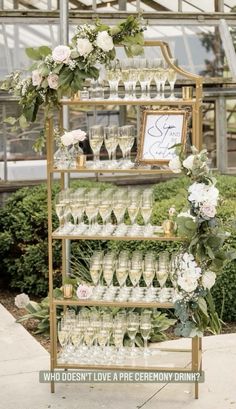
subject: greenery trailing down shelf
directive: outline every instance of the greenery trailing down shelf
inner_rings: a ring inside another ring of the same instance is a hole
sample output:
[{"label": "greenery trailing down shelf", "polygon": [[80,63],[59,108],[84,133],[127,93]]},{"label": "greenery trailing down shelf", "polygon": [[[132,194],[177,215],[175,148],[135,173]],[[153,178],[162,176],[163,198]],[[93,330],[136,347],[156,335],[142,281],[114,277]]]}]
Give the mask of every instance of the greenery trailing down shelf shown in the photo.
[{"label": "greenery trailing down shelf", "polygon": [[188,189],[188,205],[176,218],[179,234],[186,236],[188,240],[184,245],[182,251],[177,258],[175,275],[176,279],[176,291],[175,314],[179,321],[176,327],[176,335],[188,336],[203,335],[204,331],[207,329],[216,334],[220,332],[221,326],[221,322],[215,310],[215,306],[210,291],[215,282],[216,274],[220,274],[225,264],[236,258],[236,250],[225,244],[230,235],[216,216],[219,199],[219,190],[215,187],[216,180],[211,173],[207,163],[208,159],[206,149],[199,152],[192,146],[192,155],[186,157],[185,151],[183,145],[176,145],[176,157],[171,160],[169,164],[170,169],[176,173],[184,172],[190,179],[191,183]]},{"label": "greenery trailing down shelf", "polygon": [[[71,97],[84,87],[86,79],[98,80],[101,65],[109,66],[110,62],[116,58],[115,45],[124,46],[127,56],[139,55],[143,53],[143,45],[144,43],[143,32],[145,28],[142,23],[141,17],[137,17],[130,15],[126,20],[114,26],[109,26],[102,23],[98,18],[92,26],[87,24],[77,26],[74,37],[68,46],[59,45],[52,50],[46,46],[42,46],[38,48],[26,48],[26,55],[35,62],[30,68],[32,75],[24,79],[24,73],[19,71],[11,73],[1,85],[2,90],[8,91],[18,97],[22,112],[19,118],[10,117],[5,120],[14,127],[19,126],[24,129],[31,123],[35,121],[40,105],[44,108],[45,119],[49,117],[53,114],[53,110],[59,106],[59,100],[64,96]],[[43,145],[43,140],[41,137],[41,142]]]}]

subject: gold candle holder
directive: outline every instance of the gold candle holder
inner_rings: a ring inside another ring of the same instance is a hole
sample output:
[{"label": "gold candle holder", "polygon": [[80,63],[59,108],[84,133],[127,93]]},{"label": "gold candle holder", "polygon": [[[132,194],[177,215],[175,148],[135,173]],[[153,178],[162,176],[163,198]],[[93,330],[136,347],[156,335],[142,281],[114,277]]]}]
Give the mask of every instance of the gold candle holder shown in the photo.
[{"label": "gold candle holder", "polygon": [[164,235],[167,236],[173,236],[175,227],[175,224],[173,220],[168,220],[170,219],[166,220],[165,220],[162,225],[164,231]]},{"label": "gold candle holder", "polygon": [[76,168],[80,169],[85,167],[86,161],[86,155],[81,154],[77,156],[76,159]]},{"label": "gold candle holder", "polygon": [[63,294],[64,298],[68,298],[66,299],[72,298],[73,292],[73,288],[72,284],[64,284],[63,287]]},{"label": "gold candle holder", "polygon": [[185,100],[192,100],[193,98],[193,87],[191,86],[186,86],[182,87],[182,99]]}]

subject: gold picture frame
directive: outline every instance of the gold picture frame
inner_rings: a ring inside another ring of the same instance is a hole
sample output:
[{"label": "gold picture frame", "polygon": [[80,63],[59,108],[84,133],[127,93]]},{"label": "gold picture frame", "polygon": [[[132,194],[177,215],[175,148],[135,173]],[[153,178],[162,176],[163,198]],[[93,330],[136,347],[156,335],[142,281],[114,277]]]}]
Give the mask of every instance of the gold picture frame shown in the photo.
[{"label": "gold picture frame", "polygon": [[174,145],[179,143],[186,144],[188,113],[185,109],[157,109],[159,110],[151,109],[144,109],[142,114],[141,133],[138,148],[137,160],[139,164],[167,165],[172,158],[176,156],[174,149],[169,149]]}]

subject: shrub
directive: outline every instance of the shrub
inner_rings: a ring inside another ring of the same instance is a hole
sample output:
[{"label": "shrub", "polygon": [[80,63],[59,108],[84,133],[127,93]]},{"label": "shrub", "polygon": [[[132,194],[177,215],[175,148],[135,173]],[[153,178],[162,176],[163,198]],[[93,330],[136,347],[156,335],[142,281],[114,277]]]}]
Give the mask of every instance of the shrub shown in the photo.
[{"label": "shrub", "polygon": [[[24,188],[19,190],[11,196],[5,205],[0,211],[0,248],[1,264],[0,268],[1,276],[5,278],[9,286],[34,295],[46,295],[48,287],[47,230],[47,221],[46,184],[30,188]],[[186,200],[186,188],[189,182],[185,177],[174,179],[155,185],[154,190],[156,201],[152,216],[152,223],[160,224],[167,216],[168,208],[175,203],[177,211],[181,210]],[[232,261],[225,268],[217,280],[213,293],[217,311],[225,321],[236,320],[236,262]],[[131,250],[138,249],[145,251],[149,249],[153,249],[158,252],[167,249],[178,249],[179,243],[148,241],[112,241],[108,242],[94,241],[83,241],[79,242],[72,242],[72,253],[75,258],[83,260],[85,254],[98,248],[119,250],[127,247]],[[236,226],[235,222],[236,206],[236,176],[218,176],[218,187],[223,199],[218,209],[218,215],[231,233],[228,243],[236,249]],[[61,265],[60,250],[60,240],[54,242],[54,266],[55,276]],[[73,186],[94,186],[96,182],[76,181]],[[59,185],[55,184],[52,194],[53,199],[59,190]],[[53,212],[53,224],[55,229],[58,224],[56,216]],[[106,184],[100,184],[102,188]],[[60,281],[55,283],[60,285]]]}]

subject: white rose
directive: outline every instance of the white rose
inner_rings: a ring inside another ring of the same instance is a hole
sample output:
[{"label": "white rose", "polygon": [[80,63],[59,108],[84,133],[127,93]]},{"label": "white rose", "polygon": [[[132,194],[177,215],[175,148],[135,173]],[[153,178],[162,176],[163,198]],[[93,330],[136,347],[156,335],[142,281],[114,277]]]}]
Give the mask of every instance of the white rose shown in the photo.
[{"label": "white rose", "polygon": [[47,78],[48,84],[51,89],[57,89],[58,87],[58,80],[59,78],[57,74],[49,74],[49,76]]},{"label": "white rose", "polygon": [[81,57],[82,56],[87,56],[93,49],[93,47],[89,40],[85,38],[78,38],[77,41],[77,50]]},{"label": "white rose", "polygon": [[80,129],[76,129],[78,130],[74,130],[70,132],[73,138],[73,144],[77,143],[78,142],[82,141],[86,139],[86,132],[85,132]]},{"label": "white rose", "polygon": [[15,297],[15,305],[19,308],[25,308],[30,301],[30,299],[27,294],[23,293],[20,294]]},{"label": "white rose", "polygon": [[202,279],[202,284],[205,289],[211,289],[212,287],[215,283],[216,278],[216,274],[214,272],[210,271],[207,271],[203,274]]},{"label": "white rose", "polygon": [[63,63],[67,64],[69,61],[70,56],[71,52],[71,50],[68,46],[62,45],[58,45],[60,46],[55,47],[53,51],[52,52],[52,57],[55,62],[59,63]]},{"label": "white rose", "polygon": [[103,31],[98,33],[96,41],[97,46],[103,50],[103,51],[108,52],[114,48],[113,40],[111,36],[109,35],[107,31]]},{"label": "white rose", "polygon": [[185,291],[189,293],[193,292],[197,287],[198,285],[198,281],[197,281],[194,276],[194,279],[190,271],[190,274],[185,274],[180,276],[177,281],[179,286]]},{"label": "white rose", "polygon": [[42,80],[42,76],[39,72],[38,70],[33,70],[32,73],[32,82],[33,86],[38,86],[40,85]]},{"label": "white rose", "polygon": [[180,160],[178,156],[177,156],[173,158],[169,161],[169,167],[172,171],[174,173],[180,173],[181,171],[181,164]]},{"label": "white rose", "polygon": [[218,189],[214,187],[216,186],[211,185],[207,185],[203,183],[194,182],[188,189],[189,194],[188,199],[197,203],[197,204],[205,202],[207,202],[215,207],[217,204],[219,193]]},{"label": "white rose", "polygon": [[194,155],[192,155],[188,156],[183,162],[183,165],[186,169],[191,170],[192,170],[194,161]]},{"label": "white rose", "polygon": [[215,206],[210,203],[206,202],[204,202],[200,207],[200,215],[204,218],[214,218],[216,214],[216,210]]},{"label": "white rose", "polygon": [[65,132],[61,137],[61,141],[64,146],[69,146],[73,144],[74,142],[74,136],[70,133],[72,132]]}]

